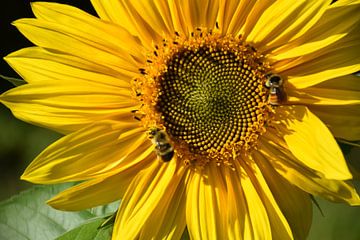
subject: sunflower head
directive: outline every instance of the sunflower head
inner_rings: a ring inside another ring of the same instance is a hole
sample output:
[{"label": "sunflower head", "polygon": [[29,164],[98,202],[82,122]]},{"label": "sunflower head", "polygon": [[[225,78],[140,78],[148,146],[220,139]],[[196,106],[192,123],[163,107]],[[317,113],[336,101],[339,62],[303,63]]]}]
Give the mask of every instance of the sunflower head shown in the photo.
[{"label": "sunflower head", "polygon": [[100,19],[70,6],[46,3],[33,3],[36,19],[22,19],[14,23],[21,32],[38,46],[11,53],[5,60],[29,83],[1,94],[0,101],[11,109],[15,116],[26,121],[58,131],[66,135],[44,150],[27,168],[22,178],[37,183],[82,182],[49,200],[49,204],[59,209],[80,210],[122,199],[116,217],[113,239],[179,239],[186,228],[192,239],[305,239],[311,223],[312,205],[309,194],[355,205],[360,204],[360,199],[351,182],[352,175],[334,137],[350,140],[360,140],[360,95],[359,78],[351,74],[360,70],[359,55],[359,0],[352,1],[340,0],[331,5],[327,0],[296,1],[290,0],[268,1],[189,0],[185,1],[137,0],[92,0]]}]

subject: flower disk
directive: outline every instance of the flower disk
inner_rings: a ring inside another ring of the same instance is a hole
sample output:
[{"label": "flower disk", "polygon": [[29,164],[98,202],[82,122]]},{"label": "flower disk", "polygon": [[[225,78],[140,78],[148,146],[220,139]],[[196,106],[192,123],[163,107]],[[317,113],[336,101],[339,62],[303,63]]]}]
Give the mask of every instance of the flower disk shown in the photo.
[{"label": "flower disk", "polygon": [[236,38],[229,36],[220,38],[216,33],[200,31],[197,35],[193,34],[191,39],[182,41],[179,37],[169,45],[165,42],[162,50],[156,45],[155,58],[160,55],[157,51],[170,52],[165,61],[160,65],[158,60],[150,60],[150,66],[149,70],[143,72],[149,72],[154,65],[163,67],[158,76],[151,76],[156,83],[157,92],[150,105],[155,105],[154,109],[160,116],[160,121],[156,123],[163,125],[176,146],[183,146],[181,151],[178,147],[178,153],[182,156],[186,152],[187,158],[195,159],[201,155],[206,155],[214,152],[219,160],[219,153],[224,157],[224,151],[233,152],[233,150],[240,151],[254,143],[262,129],[268,112],[267,101],[268,92],[264,87],[265,76],[268,69],[267,64],[259,53],[252,47],[242,42],[241,38]]}]

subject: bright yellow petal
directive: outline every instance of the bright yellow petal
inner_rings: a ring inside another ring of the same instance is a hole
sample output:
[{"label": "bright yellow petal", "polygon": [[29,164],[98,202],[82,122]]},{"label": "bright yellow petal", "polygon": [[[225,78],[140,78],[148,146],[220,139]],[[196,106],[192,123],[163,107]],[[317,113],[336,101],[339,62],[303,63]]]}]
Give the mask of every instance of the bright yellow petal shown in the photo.
[{"label": "bright yellow petal", "polygon": [[268,185],[275,199],[291,228],[295,240],[296,239],[306,239],[311,226],[312,218],[312,203],[310,199],[309,194],[301,190],[289,182],[279,175],[264,156],[255,151],[255,156],[256,162],[265,178]]},{"label": "bright yellow petal", "polygon": [[305,107],[301,106],[290,106],[279,109],[279,114],[285,116],[286,119],[282,121],[284,127],[279,126],[279,129],[289,149],[294,155],[301,162],[306,166],[324,174],[325,177],[329,179],[344,180],[351,179],[352,175],[349,171],[344,158],[340,149],[331,133],[321,120],[319,119]]},{"label": "bright yellow petal", "polygon": [[180,33],[184,33],[188,32],[187,29],[187,24],[183,18],[182,17],[182,13],[179,2],[178,0],[169,0],[165,2],[169,3],[168,4],[171,16],[171,20],[173,25],[174,25],[174,30],[180,32]]},{"label": "bright yellow petal", "polygon": [[320,118],[329,128],[335,137],[345,139],[351,141],[355,141],[360,140],[360,105],[349,105],[347,106],[309,106],[310,110]]},{"label": "bright yellow petal", "polygon": [[292,84],[296,88],[300,89],[312,86],[327,80],[351,74],[360,70],[360,63],[358,51],[360,47],[360,39],[356,31],[352,32],[335,43],[317,52],[311,53],[298,58],[295,58],[288,62],[281,61],[274,63],[274,71],[279,72],[280,74],[288,77],[288,82]]},{"label": "bright yellow petal", "polygon": [[228,33],[237,36],[239,31],[246,21],[249,13],[257,2],[253,0],[244,1],[234,0],[219,0],[219,12],[218,16],[217,21],[219,25],[220,29],[224,35]]},{"label": "bright yellow petal", "polygon": [[288,43],[273,51],[272,50],[273,59],[280,60],[287,58],[292,58],[301,56],[318,51],[339,40],[348,34],[351,29],[358,24],[358,16],[357,14],[360,10],[360,3],[348,5],[342,4],[345,1],[337,1],[328,8],[317,23],[302,36],[295,40]]},{"label": "bright yellow petal", "polygon": [[187,171],[183,177],[178,181],[180,176],[183,174],[182,170],[177,173],[176,180],[171,183],[171,185],[161,201],[161,204],[157,205],[151,215],[143,226],[140,235],[139,239],[149,239],[149,235],[153,239],[180,239],[183,234],[186,227],[186,213],[185,209],[186,205],[186,194],[187,176],[189,172]]},{"label": "bright yellow petal", "polygon": [[[271,233],[272,239],[293,239],[292,232],[288,223],[279,206],[273,193],[269,187],[268,183],[265,179],[261,171],[255,162],[253,162],[250,167],[244,164],[243,167],[247,174],[240,173],[240,177],[245,176],[241,178],[243,182],[247,175],[249,179],[252,183],[257,192],[261,199],[262,203],[266,209],[267,215],[268,216],[271,229]],[[252,226],[255,228],[259,228],[261,225],[259,226]],[[266,239],[261,237],[258,239]],[[240,167],[238,164],[238,169]],[[245,194],[246,197],[246,191]]]},{"label": "bright yellow petal", "polygon": [[[245,37],[246,40],[247,38],[247,37],[253,29],[256,24],[258,23],[259,19],[266,10],[267,9],[273,4],[277,2],[277,0],[269,0],[267,1],[256,1],[253,5],[247,16],[246,20],[239,31],[237,35],[241,35]],[[252,5],[250,2],[250,6]]]},{"label": "bright yellow petal", "polygon": [[76,36],[75,34],[80,32],[77,29],[57,23],[34,19],[21,19],[14,22],[14,24],[22,34],[36,45],[45,48],[77,56],[81,58],[90,59],[118,71],[123,71],[138,72],[137,63],[128,56],[121,54],[121,55],[111,49],[105,49],[106,46],[104,42],[97,39],[95,44],[93,39],[102,32],[97,32],[96,36],[92,35],[87,32],[84,34],[88,36]]},{"label": "bright yellow petal", "polygon": [[336,1],[335,3],[329,6],[316,24],[311,28],[301,37],[281,46],[272,52],[274,58],[279,60],[289,58],[301,56],[313,52],[318,51],[337,41],[348,34],[351,29],[358,23],[358,18],[357,13],[360,9],[360,5],[359,1]]},{"label": "bright yellow petal", "polygon": [[140,38],[142,45],[149,49],[151,48],[154,42],[160,42],[163,36],[174,32],[174,25],[172,21],[170,6],[171,3],[157,0],[153,1],[142,0],[138,1],[121,0],[117,1],[105,1],[91,0],[94,6],[101,18],[112,21],[126,29],[134,35]]},{"label": "bright yellow petal", "polygon": [[59,210],[74,211],[78,211],[102,205],[113,202],[122,198],[135,176],[143,169],[147,167],[149,163],[157,159],[153,156],[149,156],[147,160],[145,160],[138,164],[129,167],[124,170],[108,174],[105,176],[96,178],[77,185],[66,190],[58,194],[47,202],[51,206]]},{"label": "bright yellow petal", "polygon": [[267,136],[268,138],[263,141],[259,144],[259,150],[278,173],[290,182],[306,192],[316,196],[320,196],[331,201],[341,202],[345,202],[351,205],[360,205],[360,198],[355,189],[349,181],[344,181],[327,179],[322,173],[311,169],[301,163],[290,151],[283,147],[282,147],[285,143],[278,140],[273,143],[273,137]]},{"label": "bright yellow petal", "polygon": [[137,12],[146,23],[155,31],[161,36],[163,34],[173,34],[175,31],[171,20],[171,16],[169,8],[167,1],[155,0],[156,1],[141,0],[136,1],[128,1],[127,3],[129,8],[130,8]]},{"label": "bright yellow petal", "polygon": [[[202,189],[201,182],[205,182],[205,184],[214,185],[207,182],[213,177],[221,181],[225,178],[226,186],[226,198],[219,203],[225,203],[218,207],[217,205],[206,207],[207,213],[201,222],[201,211],[198,210],[201,205],[196,206],[196,199],[189,202],[188,207],[193,210],[188,210],[188,228],[193,239],[205,239],[200,237],[206,236],[206,239],[292,239],[292,233],[287,221],[276,202],[272,192],[270,190],[266,181],[259,170],[254,163],[249,167],[245,165],[241,167],[238,162],[234,162],[234,171],[226,168],[222,176],[217,174],[205,175],[210,177],[199,177],[192,180],[196,183],[190,186],[189,190],[199,194],[199,199],[201,199]],[[206,219],[212,217],[210,211],[211,207],[220,208],[222,213],[226,212],[226,216],[227,220],[223,223],[217,218],[215,218],[218,224],[208,230],[210,220]],[[221,238],[217,238],[216,231],[221,230],[222,226],[221,224],[225,225],[227,231],[226,235]],[[224,194],[220,187],[214,186],[212,191],[218,192],[220,195]],[[220,171],[218,166],[214,166],[213,171]],[[191,223],[193,226],[193,232],[191,232]],[[201,230],[196,231],[196,227]],[[206,227],[202,226],[207,223]],[[203,204],[207,204],[204,200]],[[211,231],[214,235],[210,235]]]},{"label": "bright yellow petal", "polygon": [[[141,16],[138,11],[138,9],[134,9],[130,1],[126,0],[107,1],[97,0],[91,0],[94,7],[97,12],[102,19],[108,20],[113,22],[127,30],[133,35],[139,37],[142,44],[145,48],[151,48],[154,40],[160,40],[160,36],[156,32]],[[143,12],[144,12],[144,9],[139,9]]]},{"label": "bright yellow petal", "polygon": [[253,182],[249,175],[250,173],[241,167],[237,165],[237,170],[240,177],[240,182],[242,189],[244,197],[246,201],[247,208],[251,224],[249,231],[252,233],[251,236],[244,235],[244,239],[272,239],[272,233],[271,229],[270,216],[267,211],[266,207],[265,207],[260,195],[261,194],[256,187]]},{"label": "bright yellow petal", "polygon": [[[21,178],[36,183],[56,183],[70,181],[75,181],[98,177],[116,169],[120,169],[128,164],[133,165],[140,161],[153,152],[150,143],[146,145],[147,138],[142,128],[135,128],[136,124],[130,124],[125,122],[103,121],[89,126],[62,138],[45,149],[27,168]],[[129,155],[133,153],[137,154],[138,160],[132,156],[129,160]]]},{"label": "bright yellow petal", "polygon": [[99,65],[77,57],[58,53],[50,52],[44,49],[37,47],[28,47],[30,48],[25,48],[10,54],[4,58],[7,62],[23,79],[29,83],[42,82],[49,82],[57,80],[63,81],[64,80],[76,82],[79,81],[87,81],[114,86],[131,89],[130,80],[139,74],[135,73],[131,73],[127,71],[115,71],[108,67]]},{"label": "bright yellow petal", "polygon": [[[150,218],[155,211],[162,207],[163,201],[167,200],[168,204],[172,201],[169,200],[183,177],[184,173],[183,167],[178,167],[177,165],[176,158],[167,163],[156,160],[147,168],[142,170],[133,180],[124,196],[116,218],[113,233],[113,239],[119,239],[123,240],[130,239],[134,239],[138,238],[143,228],[144,224],[150,224],[156,229],[158,227],[158,222],[152,222]],[[172,230],[177,226],[172,226]]]},{"label": "bright yellow petal", "polygon": [[342,77],[331,79],[318,84],[311,87],[298,90],[290,88],[287,89],[288,100],[290,104],[317,105],[339,105],[360,104],[360,77],[355,75],[348,75]]},{"label": "bright yellow petal", "polygon": [[135,27],[132,23],[131,19],[127,16],[128,14],[126,10],[123,6],[120,0],[111,0],[107,1],[97,0],[91,0],[91,2],[96,11],[100,18],[117,24],[124,27],[126,29],[132,34],[134,35],[138,35],[138,33]]},{"label": "bright yellow petal", "polygon": [[188,185],[186,205],[186,220],[188,229],[191,239],[227,239],[226,220],[225,222],[226,217],[224,213],[227,211],[226,198],[226,186],[220,168],[214,164],[210,164],[202,171],[196,172],[194,171]]},{"label": "bright yellow petal", "polygon": [[219,0],[201,0],[197,1],[189,0],[185,0],[183,1],[177,1],[177,3],[181,9],[183,21],[188,25],[188,33],[195,31],[197,27],[203,27],[214,28],[219,8]]},{"label": "bright yellow petal", "polygon": [[227,206],[226,210],[228,225],[227,229],[228,233],[228,239],[234,240],[241,239],[252,239],[253,234],[250,216],[240,179],[239,174],[227,173],[226,175],[227,197]]},{"label": "bright yellow petal", "polygon": [[154,42],[159,42],[164,34],[167,35],[169,34],[173,36],[175,30],[187,35],[191,32],[196,31],[196,27],[206,27],[213,28],[215,25],[219,5],[218,0],[205,0],[195,1],[189,0],[181,1],[177,0],[163,1],[160,0],[152,1],[143,0],[139,1],[132,1],[124,0],[109,4],[94,0],[94,3],[99,12],[106,17],[114,15],[114,9],[123,13],[126,19],[123,23],[116,18],[112,18],[120,25],[132,29],[133,34],[138,35],[143,39],[144,44]]},{"label": "bright yellow petal", "polygon": [[265,10],[247,38],[248,41],[253,42],[265,49],[268,48],[272,48],[278,45],[282,45],[288,41],[302,35],[306,31],[317,22],[331,2],[328,0],[309,0],[305,1],[293,0],[280,0],[275,2],[270,7]]},{"label": "bright yellow petal", "polygon": [[[63,4],[43,2],[34,2],[32,5],[32,9],[37,19],[56,23],[76,29],[79,35],[78,36],[83,40],[88,39],[96,43],[99,41],[103,49],[115,52],[118,55],[123,56],[131,61],[130,55],[144,63],[144,55],[142,52],[142,48],[137,39],[132,36],[127,30],[107,22],[99,21],[99,19],[77,8]],[[74,33],[71,29],[68,33]],[[94,39],[95,36],[97,40]]]},{"label": "bright yellow petal", "polygon": [[[39,19],[21,19],[14,22],[14,24],[30,41],[39,46],[56,51],[58,51],[87,59],[91,59],[97,63],[105,65],[114,69],[126,70],[132,72],[137,72],[138,65],[138,61],[144,62],[144,57],[141,47],[131,35],[125,30],[115,25],[111,25],[73,7],[59,4],[52,5],[52,4],[41,4],[34,4],[33,10]],[[61,8],[64,11],[60,12],[53,10]]]},{"label": "bright yellow petal", "polygon": [[59,81],[43,82],[39,82],[32,84],[26,84],[8,91],[0,95],[0,101],[5,105],[10,108],[14,115],[18,118],[36,125],[47,127],[64,133],[75,131],[88,124],[103,119],[115,119],[122,118],[123,120],[135,122],[131,110],[134,109],[136,102],[131,102],[131,91],[127,88],[121,88],[100,83],[85,81],[68,81],[62,80],[60,85]]}]

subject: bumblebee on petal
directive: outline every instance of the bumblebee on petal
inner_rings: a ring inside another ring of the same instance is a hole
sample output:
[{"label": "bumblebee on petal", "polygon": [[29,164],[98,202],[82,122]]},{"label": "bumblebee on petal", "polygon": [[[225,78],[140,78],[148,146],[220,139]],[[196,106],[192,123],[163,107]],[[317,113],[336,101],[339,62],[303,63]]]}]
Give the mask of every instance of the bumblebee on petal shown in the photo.
[{"label": "bumblebee on petal", "polygon": [[169,143],[169,139],[167,134],[165,131],[155,127],[149,129],[149,137],[152,141],[155,146],[156,152],[163,162],[167,162],[171,160],[173,158],[174,154],[174,150],[173,146]]},{"label": "bumblebee on petal", "polygon": [[269,89],[269,96],[268,101],[270,105],[274,105],[275,106],[280,105],[285,102],[286,102],[287,96],[283,86],[283,80],[281,76],[280,75],[269,73],[271,74],[267,74],[267,80],[265,83],[265,87]]}]

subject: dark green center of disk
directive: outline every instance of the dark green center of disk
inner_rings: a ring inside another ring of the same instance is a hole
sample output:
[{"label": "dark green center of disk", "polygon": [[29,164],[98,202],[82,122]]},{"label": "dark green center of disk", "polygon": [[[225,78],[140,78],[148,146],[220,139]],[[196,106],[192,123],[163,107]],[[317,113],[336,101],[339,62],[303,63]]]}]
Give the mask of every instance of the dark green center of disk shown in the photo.
[{"label": "dark green center of disk", "polygon": [[258,121],[257,114],[260,102],[264,102],[264,97],[259,89],[263,82],[262,77],[255,74],[256,64],[243,55],[236,54],[230,51],[205,47],[194,50],[183,50],[174,55],[167,63],[167,70],[160,77],[160,90],[157,102],[157,108],[161,115],[167,131],[173,139],[186,142],[190,151],[200,153],[213,149],[219,150],[227,144],[236,143],[246,136],[252,125]]}]

